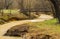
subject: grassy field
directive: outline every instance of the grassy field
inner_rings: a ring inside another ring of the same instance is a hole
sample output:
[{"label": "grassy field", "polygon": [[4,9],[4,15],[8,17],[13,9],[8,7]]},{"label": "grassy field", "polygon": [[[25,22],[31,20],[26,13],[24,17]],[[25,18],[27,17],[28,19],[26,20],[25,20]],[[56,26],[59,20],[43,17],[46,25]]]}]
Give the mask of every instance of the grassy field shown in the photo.
[{"label": "grassy field", "polygon": [[42,22],[29,23],[28,24],[32,26],[36,26],[40,29],[38,30],[45,34],[51,35],[55,37],[57,38],[55,39],[60,39],[60,33],[59,35],[60,31],[60,24],[57,24],[57,19],[53,19],[51,20],[46,21]]},{"label": "grassy field", "polygon": [[[5,10],[7,9],[3,9],[3,13],[11,13],[9,12],[14,13],[18,12],[17,13],[20,11],[17,9],[13,9],[15,10],[10,9],[12,10],[9,9]],[[1,11],[2,13],[2,10]]]},{"label": "grassy field", "polygon": [[41,28],[52,28],[50,29],[54,28],[54,31],[56,31],[60,32],[60,24],[57,24],[57,19],[53,19],[51,20],[50,20],[42,22],[38,22],[32,23],[28,23],[29,25],[33,25],[38,27]]}]

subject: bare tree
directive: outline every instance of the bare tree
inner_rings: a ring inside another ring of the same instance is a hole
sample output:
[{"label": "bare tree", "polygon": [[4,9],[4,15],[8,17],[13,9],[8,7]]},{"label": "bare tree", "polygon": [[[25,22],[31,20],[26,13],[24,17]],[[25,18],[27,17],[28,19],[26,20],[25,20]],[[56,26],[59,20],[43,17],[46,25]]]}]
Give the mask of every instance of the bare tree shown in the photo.
[{"label": "bare tree", "polygon": [[24,0],[18,0],[18,1],[20,12],[21,13],[26,14],[24,15],[29,16],[27,13],[27,9],[24,8]]},{"label": "bare tree", "polygon": [[3,0],[5,1],[4,4],[5,2],[4,7],[6,9],[10,9],[8,8],[12,5],[13,1],[11,0]]},{"label": "bare tree", "polygon": [[13,2],[11,1],[13,0],[0,0],[0,10],[3,17],[3,12],[4,14],[3,10],[5,9],[9,9]]},{"label": "bare tree", "polygon": [[35,3],[34,9],[36,10],[34,10],[36,13],[36,15],[40,15],[39,14],[38,12],[39,12],[41,7],[41,3],[39,3],[43,1],[39,0],[36,0]]},{"label": "bare tree", "polygon": [[4,0],[0,0],[0,12],[3,17],[3,10],[4,6],[3,8]]}]

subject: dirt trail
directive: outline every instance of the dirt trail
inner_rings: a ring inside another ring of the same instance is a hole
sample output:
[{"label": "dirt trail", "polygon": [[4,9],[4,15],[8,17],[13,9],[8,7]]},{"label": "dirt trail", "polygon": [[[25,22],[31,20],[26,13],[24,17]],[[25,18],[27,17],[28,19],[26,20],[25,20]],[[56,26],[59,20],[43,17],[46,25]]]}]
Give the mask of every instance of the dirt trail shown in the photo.
[{"label": "dirt trail", "polygon": [[[9,23],[3,24],[5,25],[0,25],[0,36],[3,36],[6,32],[7,30],[16,25],[19,25],[30,22],[41,22],[47,20],[53,19],[53,17],[48,15],[43,15],[45,14],[41,15],[39,18],[32,20],[26,20],[18,21],[14,21]],[[5,38],[5,37],[4,36],[4,38]],[[8,36],[8,38],[9,38],[9,37]],[[13,38],[12,37],[12,39],[13,39]]]},{"label": "dirt trail", "polygon": [[0,39],[23,39],[20,37],[14,37],[4,36],[0,36]]}]

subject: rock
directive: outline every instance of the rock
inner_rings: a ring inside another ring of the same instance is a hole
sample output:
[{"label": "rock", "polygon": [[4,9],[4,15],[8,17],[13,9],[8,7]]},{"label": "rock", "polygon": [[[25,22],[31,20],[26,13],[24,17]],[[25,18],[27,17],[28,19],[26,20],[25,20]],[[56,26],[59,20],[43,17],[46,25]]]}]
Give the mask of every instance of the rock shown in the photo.
[{"label": "rock", "polygon": [[27,33],[28,33],[29,28],[28,25],[19,25],[15,26],[8,30],[4,35],[5,36],[22,36]]},{"label": "rock", "polygon": [[[11,28],[5,33],[4,36],[17,36],[17,37],[22,37],[23,39],[55,39],[55,37],[51,35],[48,34],[48,35],[44,33],[38,32],[39,30],[37,28],[39,27],[37,27],[35,28],[35,26],[27,25],[28,24],[18,25]],[[36,29],[37,29],[37,32]],[[34,29],[35,28],[35,29]]]}]

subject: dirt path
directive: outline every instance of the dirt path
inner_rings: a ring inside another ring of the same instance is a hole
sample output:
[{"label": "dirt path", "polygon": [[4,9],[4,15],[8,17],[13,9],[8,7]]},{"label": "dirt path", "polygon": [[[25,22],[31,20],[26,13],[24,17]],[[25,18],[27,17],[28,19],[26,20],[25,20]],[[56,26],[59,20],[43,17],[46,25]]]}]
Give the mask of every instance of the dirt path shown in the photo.
[{"label": "dirt path", "polygon": [[[30,22],[41,22],[47,20],[53,19],[53,17],[51,16],[45,15],[41,15],[38,19],[30,20],[28,20],[16,21],[4,24],[5,25],[0,25],[0,36],[3,36],[6,32],[7,30],[16,25],[19,25]],[[5,37],[4,36],[4,38],[5,38]],[[9,37],[8,36],[8,38],[9,38]]]},{"label": "dirt path", "polygon": [[20,37],[14,37],[4,36],[0,36],[0,39],[23,39]]}]

